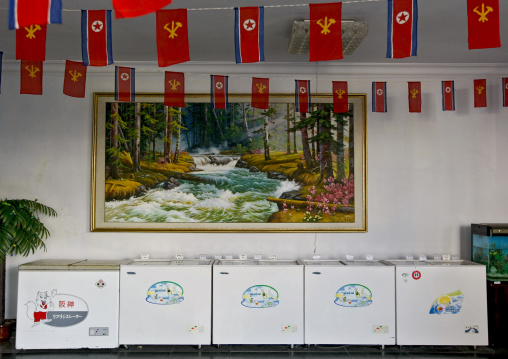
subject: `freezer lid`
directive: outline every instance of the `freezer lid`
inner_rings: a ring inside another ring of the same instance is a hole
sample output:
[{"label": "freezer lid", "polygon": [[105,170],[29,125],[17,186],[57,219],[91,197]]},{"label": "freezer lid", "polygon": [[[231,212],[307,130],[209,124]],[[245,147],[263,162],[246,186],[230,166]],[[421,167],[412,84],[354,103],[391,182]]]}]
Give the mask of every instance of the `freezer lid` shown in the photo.
[{"label": "freezer lid", "polygon": [[226,265],[230,266],[243,265],[248,265],[255,266],[262,265],[283,266],[302,265],[296,260],[243,260],[237,259],[239,260],[222,260],[218,261],[217,265]]},{"label": "freezer lid", "polygon": [[307,266],[343,266],[346,265],[342,262],[338,260],[304,260],[303,263]]},{"label": "freezer lid", "polygon": [[219,260],[217,264],[218,265],[236,266],[239,265],[257,265],[257,261],[255,260]]},{"label": "freezer lid", "polygon": [[172,260],[169,265],[183,266],[187,265],[194,266],[208,266],[213,264],[214,260],[205,260],[193,259],[190,259],[186,260]]},{"label": "freezer lid", "polygon": [[419,266],[427,266],[434,265],[428,261],[418,260],[387,260],[385,261],[396,266],[404,266],[408,267]]},{"label": "freezer lid", "polygon": [[481,265],[483,264],[475,263],[470,261],[464,260],[429,260],[428,262],[435,266],[447,266],[445,267],[453,266],[457,266],[472,265],[476,266],[477,265]]},{"label": "freezer lid", "polygon": [[471,224],[471,230],[473,234],[477,234],[481,235],[492,236],[507,235],[508,233],[508,224],[506,223],[482,223],[480,224]]},{"label": "freezer lid", "polygon": [[86,260],[70,265],[69,269],[74,270],[120,270],[120,265],[129,263],[132,260]]},{"label": "freezer lid", "polygon": [[44,260],[39,260],[19,265],[19,270],[70,270],[69,266],[75,263],[81,262],[83,260],[69,259],[42,259]]},{"label": "freezer lid", "polygon": [[256,262],[258,262],[258,265],[263,265],[282,266],[292,266],[301,265],[301,263],[299,261],[295,260],[260,260]]},{"label": "freezer lid", "polygon": [[348,266],[364,266],[368,267],[381,266],[389,266],[393,265],[393,264],[385,262],[373,260],[354,260],[350,261],[343,261],[344,264]]},{"label": "freezer lid", "polygon": [[212,265],[214,261],[213,259],[207,260],[192,259],[176,260],[169,260],[157,259],[143,260],[140,259],[136,260],[129,261],[131,262],[125,265],[134,266],[170,266],[172,265],[181,266],[189,265],[194,266],[207,266]]}]

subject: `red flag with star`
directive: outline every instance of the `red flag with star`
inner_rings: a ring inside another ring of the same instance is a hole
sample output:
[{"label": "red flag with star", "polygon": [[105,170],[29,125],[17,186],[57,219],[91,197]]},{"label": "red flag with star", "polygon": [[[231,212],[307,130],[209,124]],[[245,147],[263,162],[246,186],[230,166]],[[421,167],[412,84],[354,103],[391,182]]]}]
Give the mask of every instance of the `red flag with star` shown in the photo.
[{"label": "red flag with star", "polygon": [[211,105],[212,109],[228,109],[228,76],[218,75],[211,75]]},{"label": "red flag with star", "polygon": [[334,113],[346,113],[349,111],[348,98],[348,86],[346,81],[332,81],[333,100],[334,108]]},{"label": "red flag with star", "polygon": [[135,102],[135,68],[115,66],[115,101],[124,102]]},{"label": "red flag with star", "polygon": [[473,49],[496,48],[501,46],[500,37],[499,3],[499,0],[467,0],[468,30],[468,37],[469,49]]},{"label": "red flag with star", "polygon": [[188,30],[187,13],[187,9],[177,9],[175,10],[165,10],[157,11],[156,16],[156,31],[157,43],[158,63],[159,67],[164,67],[188,61],[190,60],[189,51]]},{"label": "red flag with star", "polygon": [[165,90],[164,103],[166,106],[177,107],[185,107],[185,80],[184,73],[178,72],[165,72]]},{"label": "red flag with star", "polygon": [[386,82],[372,82],[372,112],[387,112],[387,103],[386,86]]},{"label": "red flag with star", "polygon": [[87,67],[83,66],[82,62],[78,62],[72,61],[67,60],[65,69],[64,82],[63,93],[68,96],[80,98],[85,98],[86,79]]},{"label": "red flag with star", "polygon": [[46,53],[46,41],[47,25],[38,25],[34,24],[16,30],[16,59],[21,60],[44,61]]},{"label": "red flag with star", "polygon": [[422,99],[421,94],[421,82],[408,82],[408,90],[409,108],[409,112],[413,113],[417,113],[421,112]]},{"label": "red flag with star", "polygon": [[115,18],[129,18],[136,17],[148,14],[156,11],[170,4],[171,4],[172,0],[151,0],[147,1],[133,0],[112,0],[112,4],[115,11]]},{"label": "red flag with star", "polygon": [[311,104],[310,84],[310,80],[295,80],[295,111],[302,113],[309,113]]},{"label": "red flag with star", "polygon": [[455,111],[455,107],[454,86],[454,81],[442,81],[442,103],[443,111]]},{"label": "red flag with star", "polygon": [[269,78],[258,78],[252,77],[252,97],[251,106],[255,108],[262,109],[268,109],[269,105]]},{"label": "red flag with star", "polygon": [[474,107],[487,107],[487,94],[486,79],[475,79],[474,82]]},{"label": "red flag with star", "polygon": [[338,60],[343,58],[341,22],[341,15],[342,3],[315,4],[309,4],[310,12],[310,35],[309,39],[310,61],[319,61]]},{"label": "red flag with star", "polygon": [[43,62],[41,61],[21,60],[21,69],[20,94],[42,95],[43,66]]}]

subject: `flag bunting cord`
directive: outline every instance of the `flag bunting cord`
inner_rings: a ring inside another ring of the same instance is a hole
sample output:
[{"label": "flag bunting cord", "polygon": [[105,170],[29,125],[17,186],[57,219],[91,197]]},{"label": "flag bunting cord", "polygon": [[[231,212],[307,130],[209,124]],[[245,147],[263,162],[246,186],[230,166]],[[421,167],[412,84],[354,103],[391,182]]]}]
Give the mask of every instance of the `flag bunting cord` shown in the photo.
[{"label": "flag bunting cord", "polygon": [[[305,3],[301,4],[292,4],[270,5],[264,5],[263,8],[276,8],[291,7],[295,7],[308,6],[310,3]],[[221,7],[219,8],[188,8],[187,11],[203,11],[224,10],[234,10],[234,7]],[[385,2],[388,0],[352,0],[348,1],[342,1],[343,4],[353,3],[357,3],[380,2]],[[81,9],[62,9],[62,11],[67,12],[81,12]],[[0,8],[0,10],[10,10],[7,8]]]}]

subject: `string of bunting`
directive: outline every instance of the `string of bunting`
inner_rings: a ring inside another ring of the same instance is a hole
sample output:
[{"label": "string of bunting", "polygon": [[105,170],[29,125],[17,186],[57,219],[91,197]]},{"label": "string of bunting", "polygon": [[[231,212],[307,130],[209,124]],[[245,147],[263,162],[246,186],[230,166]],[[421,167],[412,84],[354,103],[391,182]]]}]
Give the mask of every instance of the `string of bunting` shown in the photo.
[{"label": "string of bunting", "polygon": [[[303,6],[309,6],[310,22],[310,33],[309,46],[311,62],[343,59],[341,23],[343,3],[356,3],[386,1],[388,18],[387,41],[387,58],[403,58],[417,55],[417,39],[418,9],[417,0],[357,0],[320,4],[289,4],[254,7],[214,8],[159,10],[170,4],[172,0],[156,0],[141,2],[134,0],[112,0],[116,18],[134,17],[156,12],[156,29],[158,65],[164,67],[190,61],[189,50],[187,12],[193,10],[234,10],[235,22],[234,32],[235,44],[235,58],[237,63],[255,63],[264,61],[264,8]],[[46,56],[46,33],[48,24],[62,23],[62,11],[78,11],[62,9],[62,0],[19,0],[10,2],[9,13],[9,27],[16,30],[16,59],[21,61],[21,94],[42,94],[43,62]],[[75,97],[85,97],[86,71],[88,66],[107,66],[113,64],[112,45],[112,10],[81,10],[82,62],[66,61],[64,85],[64,94]],[[499,0],[467,0],[468,40],[470,49],[479,49],[500,47],[499,12]],[[120,101],[134,101],[135,87],[135,68],[115,66],[115,100]],[[211,75],[211,100],[213,108],[227,108],[228,76]],[[165,72],[166,104],[184,101],[178,96],[170,96],[169,92],[184,93],[184,73]],[[372,111],[377,112],[387,112],[386,82],[372,82]],[[295,103],[306,113],[310,102],[310,81],[295,80]],[[408,82],[408,93],[410,112],[421,112],[421,84],[417,82]],[[453,81],[442,81],[443,110],[455,110]],[[266,103],[260,100],[258,95],[265,97],[269,93],[268,78],[258,82],[253,78],[252,92],[253,104]],[[474,80],[475,107],[486,107],[486,80]],[[337,105],[337,109],[344,108],[344,97],[347,105],[347,83],[332,82],[334,102],[340,100],[343,105]],[[503,107],[508,90],[503,77]]]}]

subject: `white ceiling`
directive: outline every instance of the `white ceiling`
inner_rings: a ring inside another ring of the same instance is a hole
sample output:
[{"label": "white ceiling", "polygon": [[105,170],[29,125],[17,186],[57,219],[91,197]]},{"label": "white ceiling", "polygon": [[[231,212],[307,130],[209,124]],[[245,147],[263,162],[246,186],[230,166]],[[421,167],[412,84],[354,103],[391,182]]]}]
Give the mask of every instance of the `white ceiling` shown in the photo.
[{"label": "white ceiling", "polygon": [[[351,0],[342,2],[343,19],[351,19],[367,22],[369,26],[369,34],[353,55],[347,56],[340,63],[508,63],[508,6],[508,0],[500,0],[501,42],[504,47],[494,49],[468,50],[467,35],[468,31],[466,10],[467,0],[421,0],[417,3],[419,7],[418,30],[418,56],[404,59],[386,59],[387,0]],[[308,62],[308,55],[290,55],[287,50],[289,35],[293,21],[308,19],[308,6],[280,7],[267,7],[274,5],[322,3],[326,0],[175,0],[166,9],[186,8],[190,9],[205,8],[216,8],[240,6],[266,6],[265,11],[265,57],[267,63],[280,62]],[[188,12],[190,52],[191,61],[234,62],[234,10],[194,10]],[[155,13],[136,18],[114,20],[112,24],[114,60],[118,62],[157,61],[155,26]],[[112,9],[111,0],[63,0],[63,25],[49,25],[47,37],[47,60],[81,60],[80,9]],[[4,60],[15,60],[15,31],[8,31],[7,22],[8,0],[0,0],[0,15],[5,21],[4,26],[0,26],[0,51],[4,51]]]}]

